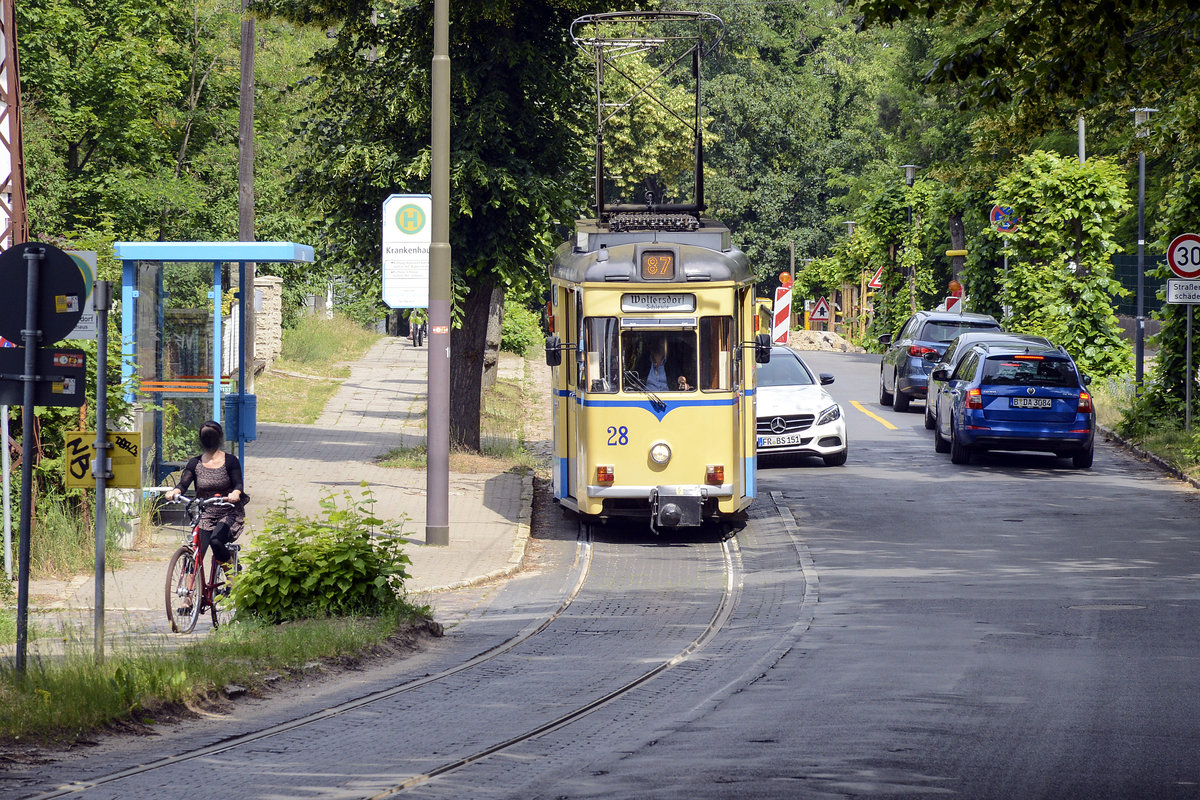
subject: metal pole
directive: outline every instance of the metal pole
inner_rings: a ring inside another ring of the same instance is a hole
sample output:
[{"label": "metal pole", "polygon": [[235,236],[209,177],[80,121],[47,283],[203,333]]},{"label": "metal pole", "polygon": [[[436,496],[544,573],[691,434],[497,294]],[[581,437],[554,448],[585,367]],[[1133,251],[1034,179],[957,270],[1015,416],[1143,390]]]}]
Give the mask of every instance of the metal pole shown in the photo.
[{"label": "metal pole", "polygon": [[1192,372],[1192,304],[1188,303],[1186,307],[1186,358],[1185,387],[1185,428],[1187,433],[1191,434],[1192,402],[1192,383],[1193,379]]},{"label": "metal pole", "polygon": [[213,341],[211,349],[212,355],[212,419],[219,422],[224,427],[228,422],[222,417],[221,384],[223,366],[222,362],[223,344],[222,308],[223,303],[222,262],[213,262],[212,296],[213,300]]},{"label": "metal pole", "polygon": [[451,249],[449,241],[450,60],[448,52],[449,0],[434,0],[434,53],[432,63],[431,193],[432,197],[428,364],[427,490],[426,517],[426,544],[449,546],[448,498],[449,492],[449,421],[451,274]]},{"label": "metal pole", "polygon": [[4,535],[4,565],[7,580],[12,581],[13,573],[11,549],[11,522],[10,481],[11,466],[9,448],[9,406],[0,404],[0,445],[3,476],[3,513]]},{"label": "metal pole", "polygon": [[1144,246],[1145,233],[1144,228],[1145,178],[1145,157],[1144,148],[1139,153],[1138,204],[1137,265],[1136,349],[1135,354],[1135,371],[1136,393],[1140,395],[1143,384],[1144,366]]},{"label": "metal pole", "polygon": [[[248,404],[247,396],[249,392],[246,383],[247,379],[246,360],[252,353],[252,348],[247,348],[247,321],[248,309],[252,309],[254,301],[247,303],[247,291],[253,292],[253,286],[247,287],[247,277],[253,266],[241,260],[238,264],[239,289],[238,294],[238,377],[236,442],[237,456],[244,472],[245,466],[246,419]],[[253,375],[253,368],[248,374]]]},{"label": "metal pole", "polygon": [[1008,271],[1009,267],[1008,260],[1008,240],[1005,238],[1002,250],[1003,254],[1004,285],[1002,295],[1002,304],[1003,318],[1006,323],[1009,321],[1009,317],[1011,313],[1011,307],[1007,303],[1008,277]]},{"label": "metal pole", "polygon": [[111,293],[111,283],[107,281],[96,281],[93,290],[93,305],[96,312],[97,331],[96,386],[96,429],[95,452],[92,464],[92,473],[96,481],[95,494],[95,544],[94,635],[95,658],[97,663],[103,662],[105,657],[105,564],[107,532],[106,505],[106,494],[109,466],[107,432],[107,346],[107,322]]},{"label": "metal pole", "polygon": [[1081,113],[1078,117],[1078,159],[1081,164],[1085,163],[1086,159],[1085,144],[1085,120]]},{"label": "metal pole", "polygon": [[34,443],[34,396],[36,369],[36,357],[40,335],[37,316],[37,305],[40,261],[44,258],[45,248],[31,247],[23,253],[27,269],[26,327],[22,332],[25,351],[25,360],[22,423],[22,449],[21,517],[19,535],[16,652],[15,670],[18,676],[24,676],[26,667],[28,595],[31,525]]},{"label": "metal pole", "polygon": [[[254,139],[255,95],[255,17],[246,11],[250,0],[243,0],[240,48],[239,139],[238,180],[239,235],[240,241],[255,241],[255,210],[254,177],[255,147]],[[240,308],[239,361],[253,364],[256,356],[255,343],[257,324],[253,299],[255,290],[256,264],[252,262],[242,262],[239,272],[238,292],[244,298]],[[238,392],[243,397],[254,392],[254,368],[239,377]],[[239,430],[244,428],[241,418],[245,406],[239,402]],[[244,440],[239,438],[239,460],[243,457]],[[248,292],[251,303],[243,302]]]}]

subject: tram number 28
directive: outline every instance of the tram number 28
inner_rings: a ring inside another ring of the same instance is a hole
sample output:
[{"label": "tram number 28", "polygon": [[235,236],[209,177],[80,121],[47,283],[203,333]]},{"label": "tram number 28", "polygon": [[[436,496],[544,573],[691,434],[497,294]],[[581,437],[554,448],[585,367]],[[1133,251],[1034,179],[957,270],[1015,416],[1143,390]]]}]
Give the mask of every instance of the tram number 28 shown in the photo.
[{"label": "tram number 28", "polygon": [[610,446],[623,446],[628,444],[628,428],[624,426],[617,427],[611,426],[607,428],[608,437],[607,444]]}]

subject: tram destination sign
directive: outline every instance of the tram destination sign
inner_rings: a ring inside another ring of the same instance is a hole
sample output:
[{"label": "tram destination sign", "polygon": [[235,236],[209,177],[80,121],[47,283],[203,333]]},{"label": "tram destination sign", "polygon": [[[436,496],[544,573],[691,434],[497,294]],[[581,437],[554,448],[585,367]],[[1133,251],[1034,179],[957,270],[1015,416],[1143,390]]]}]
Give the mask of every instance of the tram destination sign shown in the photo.
[{"label": "tram destination sign", "polygon": [[622,295],[621,302],[621,312],[680,312],[689,313],[694,311],[696,306],[696,299],[694,294],[686,293],[627,293]]},{"label": "tram destination sign", "polygon": [[1184,280],[1170,279],[1167,283],[1167,293],[1166,302],[1173,304],[1200,304],[1200,280]]}]

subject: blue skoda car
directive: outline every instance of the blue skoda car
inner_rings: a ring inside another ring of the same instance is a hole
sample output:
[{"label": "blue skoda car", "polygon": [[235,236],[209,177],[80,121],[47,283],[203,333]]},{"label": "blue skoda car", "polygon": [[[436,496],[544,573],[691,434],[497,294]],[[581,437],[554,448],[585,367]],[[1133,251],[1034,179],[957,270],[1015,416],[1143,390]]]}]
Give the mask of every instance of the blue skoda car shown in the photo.
[{"label": "blue skoda car", "polygon": [[1091,396],[1085,387],[1088,381],[1079,372],[1071,357],[1060,347],[973,344],[952,371],[944,368],[933,371],[934,380],[947,382],[937,399],[935,450],[950,453],[952,462],[965,465],[976,452],[988,450],[1026,450],[1051,452],[1062,458],[1070,457],[1076,469],[1090,468],[1093,462],[1095,416]]}]

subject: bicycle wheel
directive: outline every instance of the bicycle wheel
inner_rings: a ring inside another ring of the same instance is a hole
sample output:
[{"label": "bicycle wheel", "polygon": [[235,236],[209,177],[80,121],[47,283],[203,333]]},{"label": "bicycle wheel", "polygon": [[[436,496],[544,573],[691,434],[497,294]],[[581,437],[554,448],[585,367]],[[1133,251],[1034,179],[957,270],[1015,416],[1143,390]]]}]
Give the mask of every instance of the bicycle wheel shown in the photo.
[{"label": "bicycle wheel", "polygon": [[[212,588],[212,603],[210,607],[212,623],[214,628],[226,625],[233,621],[235,614],[235,609],[229,596],[229,591],[231,586],[230,578],[224,567],[219,567],[217,574],[217,578]],[[233,559],[234,576],[241,572],[241,565],[235,555]]]},{"label": "bicycle wheel", "polygon": [[200,582],[195,573],[195,564],[191,549],[181,546],[173,555],[169,563],[165,589],[165,596],[167,616],[172,632],[187,633],[194,629],[199,616]]}]

